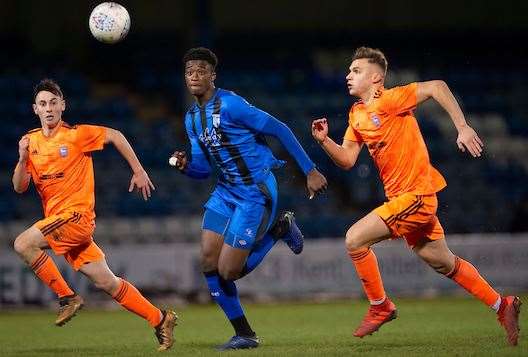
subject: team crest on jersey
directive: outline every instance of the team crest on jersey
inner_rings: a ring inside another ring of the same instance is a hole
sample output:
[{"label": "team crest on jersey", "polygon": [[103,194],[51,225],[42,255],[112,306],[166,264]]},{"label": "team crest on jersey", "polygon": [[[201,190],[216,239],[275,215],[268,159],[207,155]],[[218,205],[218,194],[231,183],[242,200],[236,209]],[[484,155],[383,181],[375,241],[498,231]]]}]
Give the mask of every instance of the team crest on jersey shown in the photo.
[{"label": "team crest on jersey", "polygon": [[381,120],[375,113],[371,118],[372,121],[375,126],[378,127],[381,125]]},{"label": "team crest on jersey", "polygon": [[65,146],[61,146],[59,149],[60,156],[62,157],[66,157],[68,154],[68,148]]},{"label": "team crest on jersey", "polygon": [[220,114],[212,114],[212,123],[214,128],[218,128],[220,124]]}]

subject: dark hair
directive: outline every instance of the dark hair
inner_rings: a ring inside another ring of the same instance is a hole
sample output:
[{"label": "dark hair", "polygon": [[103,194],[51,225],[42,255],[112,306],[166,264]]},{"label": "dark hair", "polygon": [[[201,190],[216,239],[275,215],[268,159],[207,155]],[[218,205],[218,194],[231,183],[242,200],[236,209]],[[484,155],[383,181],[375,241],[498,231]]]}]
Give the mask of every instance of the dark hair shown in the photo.
[{"label": "dark hair", "polygon": [[387,59],[381,50],[363,46],[356,49],[352,61],[359,59],[364,59],[362,58],[368,59],[368,63],[374,63],[378,65],[383,69],[384,73],[388,72],[387,71],[388,65]]},{"label": "dark hair", "polygon": [[202,60],[208,62],[213,68],[213,70],[216,69],[218,62],[217,56],[209,49],[204,47],[196,47],[198,48],[193,48],[187,51],[183,57],[183,64],[185,65],[188,61],[195,60]]},{"label": "dark hair", "polygon": [[34,88],[34,102],[36,99],[37,94],[42,91],[47,91],[53,93],[53,94],[58,96],[63,99],[63,94],[60,87],[55,81],[51,79],[45,78],[40,81]]}]

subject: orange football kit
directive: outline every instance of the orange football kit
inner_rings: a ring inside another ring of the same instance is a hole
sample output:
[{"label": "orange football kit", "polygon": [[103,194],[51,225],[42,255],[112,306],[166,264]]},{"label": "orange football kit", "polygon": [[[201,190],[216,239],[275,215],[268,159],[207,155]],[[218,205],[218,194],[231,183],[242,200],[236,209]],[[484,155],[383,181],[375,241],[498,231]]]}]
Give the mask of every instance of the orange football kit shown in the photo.
[{"label": "orange football kit", "polygon": [[420,238],[425,237],[431,240],[439,239],[444,237],[443,229],[436,215],[437,203],[436,193],[446,186],[446,182],[442,176],[430,163],[427,149],[412,110],[417,106],[416,93],[417,83],[386,90],[382,89],[377,91],[371,104],[366,105],[360,101],[354,104],[349,113],[349,126],[343,139],[365,144],[377,167],[389,201],[374,210],[386,223],[394,237],[403,237],[412,248]]},{"label": "orange football kit", "polygon": [[[25,135],[29,138],[29,156],[26,167],[42,200],[45,218],[35,223],[35,227],[41,231],[52,250],[58,255],[62,255],[75,270],[79,270],[83,264],[104,260],[105,255],[95,243],[92,236],[95,228],[95,214],[94,173],[91,152],[103,149],[106,137],[106,127],[87,125],[71,126],[61,121],[59,129],[51,136],[45,137],[41,129],[32,130]],[[121,279],[119,287],[112,297],[122,306],[147,320],[153,327],[158,326],[162,320],[162,312],[142,296],[140,292],[128,281]],[[31,265],[32,271],[61,298],[74,295],[74,293],[63,278],[53,260],[43,251]]]},{"label": "orange football kit", "polygon": [[[411,248],[417,245],[421,239],[436,240],[444,238],[444,231],[436,215],[438,204],[436,193],[446,187],[446,182],[440,173],[431,165],[426,146],[413,113],[417,105],[417,83],[412,83],[407,85],[390,89],[381,88],[376,92],[372,101],[367,105],[360,101],[354,104],[349,113],[349,125],[343,139],[366,145],[380,175],[388,201],[373,211],[385,222],[393,238],[404,238]],[[362,248],[348,253],[355,267],[371,306],[363,321],[354,334],[357,338],[373,333],[384,323],[396,318],[396,307],[386,296],[375,254],[370,248]],[[497,311],[502,301],[499,294],[489,285],[472,264],[456,256],[454,269],[446,275],[484,303]]]},{"label": "orange football kit", "polygon": [[26,134],[29,139],[29,158],[27,162],[27,168],[31,175],[33,181],[42,201],[45,218],[35,223],[36,227],[42,232],[52,250],[58,255],[63,255],[76,271],[85,263],[98,261],[104,258],[103,252],[93,241],[92,235],[95,228],[95,216],[94,173],[91,152],[103,149],[106,132],[105,127],[86,125],[70,126],[63,122],[61,126],[51,138],[44,136],[41,129],[35,129]]}]

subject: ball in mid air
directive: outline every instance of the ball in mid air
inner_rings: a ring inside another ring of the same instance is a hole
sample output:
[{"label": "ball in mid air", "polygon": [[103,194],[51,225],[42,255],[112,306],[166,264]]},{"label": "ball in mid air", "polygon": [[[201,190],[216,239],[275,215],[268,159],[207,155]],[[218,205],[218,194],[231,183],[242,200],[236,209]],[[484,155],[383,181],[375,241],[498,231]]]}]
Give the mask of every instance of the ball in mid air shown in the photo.
[{"label": "ball in mid air", "polygon": [[92,34],[96,39],[104,43],[116,43],[124,39],[127,35],[129,31],[131,22],[129,14],[126,8],[119,4],[114,2],[103,2],[94,8],[89,18],[89,27]]}]

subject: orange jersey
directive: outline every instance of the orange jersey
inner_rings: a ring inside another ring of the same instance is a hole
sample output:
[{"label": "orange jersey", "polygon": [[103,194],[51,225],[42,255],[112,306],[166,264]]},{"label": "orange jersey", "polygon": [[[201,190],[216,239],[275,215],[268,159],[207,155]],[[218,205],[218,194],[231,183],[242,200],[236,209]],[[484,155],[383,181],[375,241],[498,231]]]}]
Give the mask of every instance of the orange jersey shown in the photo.
[{"label": "orange jersey", "polygon": [[343,139],[361,143],[365,143],[379,171],[380,177],[384,185],[386,194],[389,198],[406,193],[412,193],[418,195],[425,195],[437,192],[446,187],[446,182],[442,175],[431,165],[427,149],[413,112],[417,104],[417,83],[412,83],[405,86],[378,90],[370,104],[367,105],[360,101],[354,104],[349,113],[349,125]]},{"label": "orange jersey", "polygon": [[95,203],[94,186],[94,176],[91,152],[103,149],[107,129],[99,126],[85,125],[70,126],[62,121],[58,130],[52,137],[45,137],[41,129],[32,130],[25,135],[29,138],[29,158],[27,162],[27,168],[30,173],[36,188],[42,200],[45,217],[71,211],[81,212],[89,219],[95,219],[94,207]]}]

